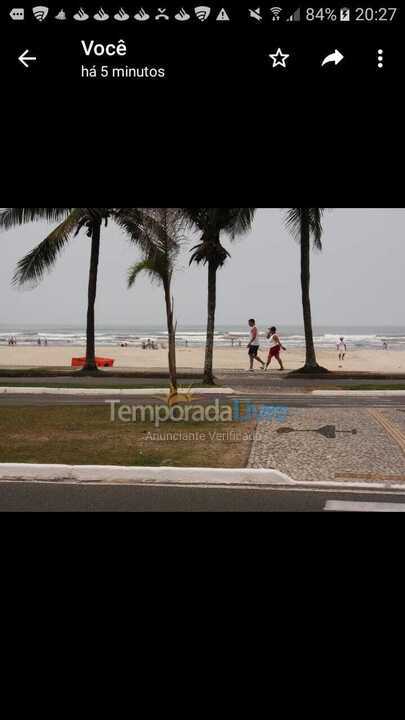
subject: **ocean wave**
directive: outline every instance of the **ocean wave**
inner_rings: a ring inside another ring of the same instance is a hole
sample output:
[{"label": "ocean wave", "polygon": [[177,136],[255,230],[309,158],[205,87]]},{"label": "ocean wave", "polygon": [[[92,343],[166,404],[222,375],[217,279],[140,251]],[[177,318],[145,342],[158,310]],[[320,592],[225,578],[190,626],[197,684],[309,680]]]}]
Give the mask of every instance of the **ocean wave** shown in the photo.
[{"label": "ocean wave", "polygon": [[[317,348],[335,348],[339,338],[343,336],[349,348],[378,348],[386,341],[390,347],[403,349],[405,343],[405,329],[388,327],[384,333],[384,327],[372,328],[352,328],[350,332],[336,332],[335,328],[319,328],[315,329],[314,340]],[[2,325],[0,335],[0,346],[7,345],[10,337],[15,337],[20,346],[36,346],[39,338],[42,342],[46,339],[50,346],[75,346],[84,347],[86,343],[86,331],[82,328],[67,327],[58,329],[42,327],[36,332],[30,329],[13,328]],[[149,340],[161,345],[167,345],[168,333],[164,328],[137,329],[121,327],[117,329],[105,327],[99,329],[96,334],[96,341],[98,346],[112,347],[126,344],[131,347],[140,347]],[[230,329],[219,327],[215,334],[215,343],[217,347],[233,347],[247,343],[249,336],[248,331],[243,326]],[[179,347],[204,347],[206,338],[206,328],[188,327],[178,330],[177,339]],[[305,334],[296,327],[279,331],[286,347],[304,348],[305,344]],[[260,337],[262,345],[266,343],[266,333],[262,331]]]}]

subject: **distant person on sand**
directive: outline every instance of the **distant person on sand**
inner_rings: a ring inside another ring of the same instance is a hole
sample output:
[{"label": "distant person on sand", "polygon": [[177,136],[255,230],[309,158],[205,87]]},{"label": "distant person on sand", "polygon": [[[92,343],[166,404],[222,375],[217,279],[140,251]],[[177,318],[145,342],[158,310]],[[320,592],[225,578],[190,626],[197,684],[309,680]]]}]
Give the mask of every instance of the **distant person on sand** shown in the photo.
[{"label": "distant person on sand", "polygon": [[255,319],[249,319],[250,335],[250,341],[248,345],[250,364],[250,372],[254,372],[254,361],[259,362],[264,370],[265,364],[258,355],[260,347],[259,331],[256,325]]},{"label": "distant person on sand", "polygon": [[39,337],[38,336],[37,344],[39,347],[42,346],[41,338]]},{"label": "distant person on sand", "polygon": [[284,366],[280,356],[281,350],[287,350],[283,345],[277,332],[277,328],[274,326],[269,329],[267,336],[270,344],[269,354],[267,364],[264,370],[267,370],[271,363],[274,357],[280,365],[280,370],[283,371],[284,370]]},{"label": "distant person on sand", "polygon": [[345,360],[345,357],[347,353],[347,346],[345,342],[345,338],[341,336],[340,340],[337,345],[337,349],[339,354],[339,361],[342,362]]}]

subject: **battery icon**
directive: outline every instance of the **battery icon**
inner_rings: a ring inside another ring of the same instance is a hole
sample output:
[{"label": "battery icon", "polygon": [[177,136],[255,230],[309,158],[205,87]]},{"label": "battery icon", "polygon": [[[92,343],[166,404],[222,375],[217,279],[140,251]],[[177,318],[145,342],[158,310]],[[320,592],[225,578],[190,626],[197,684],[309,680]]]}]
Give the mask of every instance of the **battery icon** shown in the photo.
[{"label": "battery icon", "polygon": [[349,22],[351,18],[351,15],[350,8],[342,8],[340,12],[340,21],[343,22]]}]

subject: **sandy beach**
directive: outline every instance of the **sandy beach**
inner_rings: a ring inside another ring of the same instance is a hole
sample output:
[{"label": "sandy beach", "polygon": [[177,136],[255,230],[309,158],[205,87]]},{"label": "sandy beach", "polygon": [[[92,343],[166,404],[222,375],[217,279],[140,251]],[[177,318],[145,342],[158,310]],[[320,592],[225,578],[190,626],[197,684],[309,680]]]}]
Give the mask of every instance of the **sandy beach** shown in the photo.
[{"label": "sandy beach", "polygon": [[[405,373],[405,351],[372,349],[360,349],[349,352],[344,363],[339,363],[336,351],[321,349],[318,353],[318,362],[332,371],[341,370],[363,372],[396,373]],[[73,357],[83,357],[84,347],[20,347],[0,347],[0,368],[43,367],[69,367]],[[132,370],[159,369],[167,368],[167,354],[166,350],[146,351],[138,348],[104,347],[99,346],[97,350],[97,355],[115,359],[115,368],[127,368]],[[242,370],[248,368],[247,348],[220,348],[215,351],[215,369]],[[204,359],[204,348],[179,348],[177,355],[179,369],[198,369],[203,367]],[[297,369],[303,365],[305,357],[304,351],[294,348],[283,354],[283,361],[287,370]],[[266,353],[261,353],[264,360]],[[279,366],[273,365],[274,371]]]}]

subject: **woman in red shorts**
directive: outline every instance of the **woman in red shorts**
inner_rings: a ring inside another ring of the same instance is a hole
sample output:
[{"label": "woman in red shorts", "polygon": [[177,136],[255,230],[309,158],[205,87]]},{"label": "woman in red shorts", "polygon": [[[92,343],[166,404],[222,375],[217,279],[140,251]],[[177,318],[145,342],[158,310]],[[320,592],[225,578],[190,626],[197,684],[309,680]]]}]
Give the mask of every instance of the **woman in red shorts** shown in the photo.
[{"label": "woman in red shorts", "polygon": [[282,344],[277,331],[276,327],[273,327],[268,330],[267,338],[270,342],[270,347],[268,359],[267,364],[264,370],[267,370],[271,363],[274,357],[280,365],[280,370],[284,370],[284,366],[280,356],[281,350],[287,350]]}]

